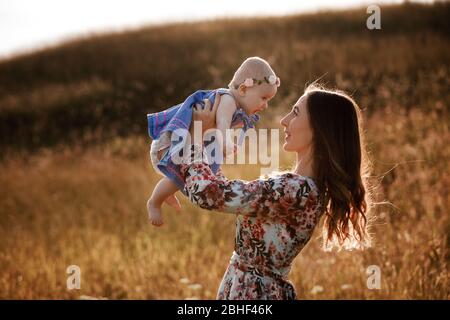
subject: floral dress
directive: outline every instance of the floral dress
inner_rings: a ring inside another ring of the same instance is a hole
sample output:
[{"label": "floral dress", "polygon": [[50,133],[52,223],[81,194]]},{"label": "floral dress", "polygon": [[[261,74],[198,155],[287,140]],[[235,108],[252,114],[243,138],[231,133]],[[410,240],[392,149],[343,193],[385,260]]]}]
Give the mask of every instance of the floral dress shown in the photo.
[{"label": "floral dress", "polygon": [[[273,177],[251,181],[227,180],[219,170],[215,176],[206,161],[186,161],[180,168],[185,181],[184,191],[190,201],[204,209],[236,214],[236,230],[235,249],[218,291],[217,299],[296,299],[296,290],[287,278],[292,262],[309,240],[322,214],[317,187],[312,178],[290,173],[286,173]],[[195,146],[198,154],[199,146]]]}]

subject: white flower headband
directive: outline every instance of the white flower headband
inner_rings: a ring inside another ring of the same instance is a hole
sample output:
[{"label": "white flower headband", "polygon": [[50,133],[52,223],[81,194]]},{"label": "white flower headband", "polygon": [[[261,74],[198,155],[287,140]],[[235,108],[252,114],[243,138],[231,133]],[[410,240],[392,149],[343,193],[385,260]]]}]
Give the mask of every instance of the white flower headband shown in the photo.
[{"label": "white flower headband", "polygon": [[[280,78],[279,78],[274,75],[270,75],[270,76],[267,77],[267,76],[262,80],[257,79],[253,78],[246,78],[244,82],[242,83],[247,87],[252,87],[255,85],[259,85],[265,82],[271,85],[276,85],[278,88],[280,85]],[[240,84],[237,84],[234,86],[236,90],[237,89],[238,89]]]}]

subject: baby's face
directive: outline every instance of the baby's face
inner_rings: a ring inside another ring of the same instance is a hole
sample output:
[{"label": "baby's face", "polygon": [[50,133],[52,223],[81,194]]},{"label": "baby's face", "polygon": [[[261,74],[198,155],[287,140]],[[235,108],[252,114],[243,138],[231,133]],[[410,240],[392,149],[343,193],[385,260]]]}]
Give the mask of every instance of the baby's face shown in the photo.
[{"label": "baby's face", "polygon": [[270,85],[265,83],[260,85],[256,85],[252,87],[246,88],[245,92],[241,98],[241,104],[243,108],[247,114],[254,114],[262,111],[267,108],[270,100],[274,97],[277,92],[277,85]]}]

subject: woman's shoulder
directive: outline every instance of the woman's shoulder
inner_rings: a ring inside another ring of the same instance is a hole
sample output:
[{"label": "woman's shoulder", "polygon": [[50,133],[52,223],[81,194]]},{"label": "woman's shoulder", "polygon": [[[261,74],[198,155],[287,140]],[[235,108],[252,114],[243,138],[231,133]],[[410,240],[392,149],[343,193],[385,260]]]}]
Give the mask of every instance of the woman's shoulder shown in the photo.
[{"label": "woman's shoulder", "polygon": [[289,204],[290,207],[299,209],[302,213],[306,210],[315,212],[318,214],[322,213],[320,198],[320,194],[314,178],[307,176],[305,176],[290,172],[278,172],[271,174],[271,177],[266,180],[268,184],[265,189],[271,189],[273,193],[274,198],[279,199],[280,203],[285,204]]},{"label": "woman's shoulder", "polygon": [[303,186],[307,186],[310,191],[318,192],[317,184],[314,178],[307,176],[297,174],[292,172],[286,171],[278,171],[272,173],[266,177],[270,179],[275,180],[287,185],[300,187]]}]

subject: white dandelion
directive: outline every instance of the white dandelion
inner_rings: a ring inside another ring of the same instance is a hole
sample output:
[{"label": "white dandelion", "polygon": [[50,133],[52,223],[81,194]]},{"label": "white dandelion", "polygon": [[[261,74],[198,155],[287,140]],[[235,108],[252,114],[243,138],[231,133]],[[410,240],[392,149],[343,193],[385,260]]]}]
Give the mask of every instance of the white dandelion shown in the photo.
[{"label": "white dandelion", "polygon": [[324,288],[323,287],[319,285],[316,285],[312,288],[311,293],[314,294],[318,294],[323,292],[324,290]]}]

